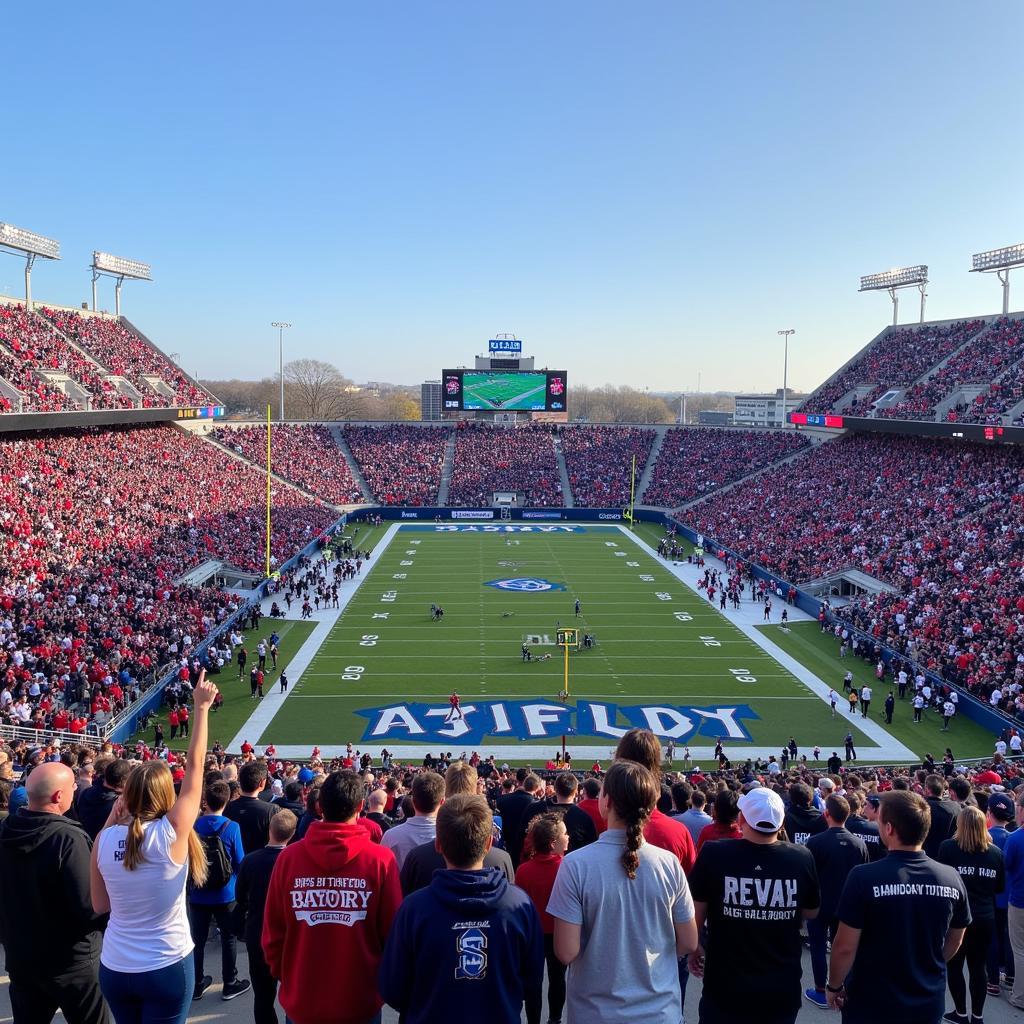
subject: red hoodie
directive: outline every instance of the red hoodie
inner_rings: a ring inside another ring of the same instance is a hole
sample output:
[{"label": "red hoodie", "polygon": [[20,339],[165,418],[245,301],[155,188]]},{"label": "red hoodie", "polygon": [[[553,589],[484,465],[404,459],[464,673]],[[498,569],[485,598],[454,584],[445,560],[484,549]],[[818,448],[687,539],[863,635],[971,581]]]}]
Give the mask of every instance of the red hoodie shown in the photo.
[{"label": "red hoodie", "polygon": [[382,1007],[375,982],[386,938],[402,898],[397,862],[391,850],[373,843],[368,832],[361,825],[314,821],[302,841],[287,847],[278,856],[268,890],[261,943],[271,974],[281,982],[279,999],[289,1019],[297,1024],[363,1024]]}]

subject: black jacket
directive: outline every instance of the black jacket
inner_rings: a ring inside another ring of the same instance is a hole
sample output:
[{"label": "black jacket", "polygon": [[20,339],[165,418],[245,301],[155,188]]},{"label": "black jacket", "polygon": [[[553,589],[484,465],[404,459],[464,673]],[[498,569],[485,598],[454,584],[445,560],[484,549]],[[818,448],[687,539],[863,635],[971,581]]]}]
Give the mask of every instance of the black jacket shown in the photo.
[{"label": "black jacket", "polygon": [[25,809],[5,819],[0,830],[0,938],[6,949],[7,970],[51,978],[98,959],[104,917],[92,912],[89,870],[91,841],[80,825],[60,815]]},{"label": "black jacket", "polygon": [[568,852],[572,852],[596,841],[598,837],[595,824],[588,814],[573,804],[560,804],[554,801],[544,800],[526,809],[522,819],[524,844],[527,833],[534,818],[544,813],[552,813],[561,816],[570,839]]},{"label": "black jacket", "polygon": [[501,826],[504,845],[510,856],[514,866],[518,865],[525,834],[524,822],[526,813],[537,801],[522,789],[498,798],[497,802],[498,812],[502,819]]},{"label": "black jacket", "polygon": [[243,795],[237,799],[228,803],[222,814],[238,823],[242,836],[242,849],[247,854],[265,847],[269,840],[269,821],[279,810],[279,806],[256,798]]},{"label": "black jacket", "polygon": [[80,793],[76,809],[78,821],[89,836],[94,841],[105,824],[118,795],[115,791],[106,787],[101,777]]},{"label": "black jacket", "polygon": [[235,934],[249,946],[260,947],[264,913],[270,879],[282,847],[265,847],[245,856],[239,868],[236,881],[236,904],[233,921]]},{"label": "black jacket", "polygon": [[938,859],[939,848],[944,841],[954,836],[956,823],[960,808],[958,804],[950,800],[930,796],[926,798],[931,812],[931,822],[928,834],[924,843],[924,852],[933,859]]}]

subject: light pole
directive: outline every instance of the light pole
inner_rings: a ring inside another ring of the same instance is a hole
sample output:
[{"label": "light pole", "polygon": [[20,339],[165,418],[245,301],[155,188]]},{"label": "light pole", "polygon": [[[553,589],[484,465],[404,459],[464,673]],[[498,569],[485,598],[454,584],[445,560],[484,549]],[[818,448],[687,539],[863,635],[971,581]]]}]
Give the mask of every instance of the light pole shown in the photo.
[{"label": "light pole", "polygon": [[795,333],[795,329],[778,330],[779,335],[784,336],[784,374],[782,400],[781,424],[784,429],[787,421],[786,413],[787,409],[787,386],[788,364],[788,340],[791,335]]},{"label": "light pole", "polygon": [[292,324],[287,322],[274,322],[270,325],[275,328],[279,329],[279,365],[280,397],[279,422],[284,423],[285,419],[285,403],[284,388],[283,365],[283,330],[292,326]]}]

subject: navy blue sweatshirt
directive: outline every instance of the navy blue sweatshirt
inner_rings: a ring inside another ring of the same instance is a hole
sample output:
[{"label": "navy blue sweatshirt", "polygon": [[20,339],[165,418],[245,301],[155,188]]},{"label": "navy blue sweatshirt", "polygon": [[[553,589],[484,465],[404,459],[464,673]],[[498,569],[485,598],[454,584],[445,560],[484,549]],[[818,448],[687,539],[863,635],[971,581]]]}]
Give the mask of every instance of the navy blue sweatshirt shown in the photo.
[{"label": "navy blue sweatshirt", "polygon": [[475,871],[447,870],[435,872],[430,885],[404,899],[389,933],[379,974],[379,989],[382,999],[400,1012],[402,1024],[424,1024],[457,1019],[502,1024],[519,1024],[524,999],[531,991],[540,1000],[544,962],[543,936],[539,916],[527,894],[510,883],[499,868],[487,868]]}]

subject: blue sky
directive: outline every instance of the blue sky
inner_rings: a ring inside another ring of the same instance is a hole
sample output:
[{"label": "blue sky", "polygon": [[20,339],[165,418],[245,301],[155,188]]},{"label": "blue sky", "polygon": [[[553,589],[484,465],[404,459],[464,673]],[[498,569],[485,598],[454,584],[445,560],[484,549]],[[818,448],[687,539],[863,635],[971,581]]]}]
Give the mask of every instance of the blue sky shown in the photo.
[{"label": "blue sky", "polygon": [[[65,259],[36,268],[34,295],[71,304],[89,298],[88,262],[93,247],[153,263],[154,283],[125,285],[123,310],[156,341],[203,377],[260,377],[277,369],[275,318],[293,321],[288,353],[329,359],[352,378],[414,383],[469,360],[495,332],[514,332],[541,364],[568,368],[571,382],[686,388],[760,389],[781,386],[781,328],[793,326],[789,386],[811,388],[889,321],[888,296],[856,294],[858,275],[918,261],[930,264],[929,319],[996,311],[1001,297],[994,278],[967,274],[971,252],[1024,240],[1019,66],[1024,6],[1017,2],[622,4],[606,2],[214,4],[180,0],[175,4],[16,5],[4,12],[5,142],[0,177],[0,219],[61,239]],[[0,293],[21,293],[21,265],[1,256]],[[905,319],[914,315],[916,293],[906,293]],[[1024,307],[1024,272],[1012,306]]]}]

